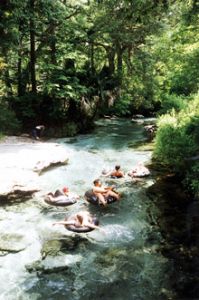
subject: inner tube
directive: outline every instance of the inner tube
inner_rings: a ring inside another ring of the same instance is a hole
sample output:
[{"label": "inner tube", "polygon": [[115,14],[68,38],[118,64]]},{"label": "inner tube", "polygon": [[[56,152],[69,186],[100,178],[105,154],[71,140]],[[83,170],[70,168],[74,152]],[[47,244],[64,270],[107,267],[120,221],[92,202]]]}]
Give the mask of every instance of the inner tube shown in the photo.
[{"label": "inner tube", "polygon": [[[92,190],[88,190],[85,194],[84,196],[86,200],[87,201],[92,204],[98,205],[99,204],[98,201],[98,197],[94,194]],[[107,196],[109,197],[105,197],[105,199],[107,202],[107,204],[110,204],[118,200],[116,198],[112,196]]]},{"label": "inner tube", "polygon": [[132,171],[129,175],[132,177],[136,177],[140,178],[149,176],[150,175],[150,171],[148,169],[147,171],[145,170],[143,171],[133,172],[132,174]]},{"label": "inner tube", "polygon": [[121,175],[116,176],[112,175],[111,174],[110,178],[115,179],[123,178],[123,176]]},{"label": "inner tube", "polygon": [[[70,231],[78,233],[86,233],[94,230],[94,228],[92,228],[85,226],[77,227],[74,225],[65,225],[65,228]],[[93,218],[92,220],[92,224],[98,226],[99,224],[99,220],[97,218]]]},{"label": "inner tube", "polygon": [[44,201],[48,204],[55,206],[67,206],[75,204],[78,201],[73,197],[71,197],[71,198],[67,196],[63,195],[57,196],[58,197],[54,197],[50,194],[45,196]]}]

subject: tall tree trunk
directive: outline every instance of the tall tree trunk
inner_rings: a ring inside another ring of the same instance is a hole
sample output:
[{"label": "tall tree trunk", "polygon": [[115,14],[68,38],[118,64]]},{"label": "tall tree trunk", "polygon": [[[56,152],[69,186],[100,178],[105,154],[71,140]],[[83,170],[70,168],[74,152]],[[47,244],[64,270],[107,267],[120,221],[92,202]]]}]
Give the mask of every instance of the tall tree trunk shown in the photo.
[{"label": "tall tree trunk", "polygon": [[114,62],[115,58],[115,49],[111,47],[107,49],[107,55],[108,59],[109,67],[110,74],[114,74],[115,68],[115,60]]},{"label": "tall tree trunk", "polygon": [[18,86],[17,88],[18,96],[21,96],[23,94],[22,79],[22,41],[23,37],[22,39],[21,25],[22,25],[20,21],[19,28],[19,33],[20,37],[19,37],[18,54],[17,71],[17,76]]},{"label": "tall tree trunk", "polygon": [[[6,68],[3,75],[6,88],[6,92],[7,96],[12,96],[13,94],[11,81],[9,71],[9,67],[6,67]],[[8,54],[6,49],[2,49],[2,51],[6,65],[9,65]]]},{"label": "tall tree trunk", "polygon": [[32,92],[35,93],[37,92],[36,77],[36,72],[35,68],[36,62],[35,42],[35,23],[34,16],[35,0],[30,0],[30,37],[30,70],[31,80]]},{"label": "tall tree trunk", "polygon": [[95,69],[94,64],[94,43],[92,37],[90,40],[90,60],[91,74],[93,77]]},{"label": "tall tree trunk", "polygon": [[17,70],[17,77],[18,85],[17,90],[18,96],[21,96],[22,94],[22,73],[21,75],[22,69],[22,64],[21,53],[21,49],[19,49],[18,51],[18,55]]},{"label": "tall tree trunk", "polygon": [[122,78],[123,62],[123,51],[120,45],[119,44],[118,42],[117,49],[117,71],[118,77],[120,82],[122,82]]},{"label": "tall tree trunk", "polygon": [[57,64],[56,55],[56,38],[55,29],[55,25],[52,24],[51,28],[50,29],[50,33],[51,37],[50,38],[50,46],[51,54],[50,52],[51,58],[51,62],[54,66],[55,65]]},{"label": "tall tree trunk", "polygon": [[132,65],[131,61],[132,53],[133,51],[131,46],[128,46],[127,51],[127,55],[126,62],[128,74],[130,76],[132,73]]}]

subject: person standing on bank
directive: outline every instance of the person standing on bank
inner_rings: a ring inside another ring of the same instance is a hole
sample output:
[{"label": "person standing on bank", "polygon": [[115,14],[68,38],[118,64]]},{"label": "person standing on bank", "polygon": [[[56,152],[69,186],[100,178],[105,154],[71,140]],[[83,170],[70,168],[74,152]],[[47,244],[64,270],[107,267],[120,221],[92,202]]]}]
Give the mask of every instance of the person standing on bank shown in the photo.
[{"label": "person standing on bank", "polygon": [[45,129],[45,126],[43,125],[37,125],[34,129],[33,127],[32,133],[32,137],[37,140],[39,140]]}]

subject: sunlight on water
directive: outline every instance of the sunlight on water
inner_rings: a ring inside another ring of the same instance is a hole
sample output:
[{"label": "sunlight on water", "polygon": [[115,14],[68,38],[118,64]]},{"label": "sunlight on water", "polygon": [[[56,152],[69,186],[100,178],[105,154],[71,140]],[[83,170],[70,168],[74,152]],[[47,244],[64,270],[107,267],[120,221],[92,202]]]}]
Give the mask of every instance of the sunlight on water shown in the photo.
[{"label": "sunlight on water", "polygon": [[[3,283],[6,277],[6,285],[0,286],[0,300],[27,299],[54,299],[75,300],[104,299],[147,300],[158,299],[156,296],[161,289],[169,286],[169,281],[166,275],[167,261],[159,254],[152,251],[154,244],[160,243],[160,235],[151,228],[148,213],[154,207],[145,194],[145,187],[153,183],[153,178],[144,179],[143,183],[134,184],[129,177],[114,182],[122,194],[122,200],[105,208],[90,205],[84,201],[84,194],[92,185],[93,180],[99,177],[103,169],[112,170],[116,164],[120,164],[125,173],[140,161],[146,163],[150,161],[151,151],[138,151],[134,148],[127,148],[130,142],[142,142],[146,140],[144,133],[143,126],[134,124],[129,120],[99,120],[93,134],[87,134],[71,138],[59,139],[50,143],[56,142],[54,150],[61,151],[68,154],[69,164],[51,170],[30,180],[39,184],[41,190],[30,201],[0,208],[0,233],[7,233],[11,242],[2,240],[1,245],[14,251],[6,254],[0,249],[0,279]],[[67,231],[63,226],[52,226],[53,222],[62,220],[67,216],[82,209],[87,209],[99,218],[101,230],[97,230],[81,235]],[[25,156],[24,165],[25,170],[35,165],[34,153],[39,150],[39,145],[30,145],[8,146],[1,150],[2,154],[1,161],[3,167],[16,168],[20,170],[20,162]],[[46,193],[63,187],[67,186],[73,192],[77,193],[80,197],[76,204],[65,208],[50,206],[44,202],[43,198]],[[49,158],[54,152],[48,151],[48,143],[43,143],[40,155],[41,161],[46,154]],[[101,178],[105,182],[112,182],[107,178]],[[104,298],[102,293],[106,293],[109,298]],[[154,274],[150,271],[155,268]],[[13,240],[15,246],[11,245]]]}]

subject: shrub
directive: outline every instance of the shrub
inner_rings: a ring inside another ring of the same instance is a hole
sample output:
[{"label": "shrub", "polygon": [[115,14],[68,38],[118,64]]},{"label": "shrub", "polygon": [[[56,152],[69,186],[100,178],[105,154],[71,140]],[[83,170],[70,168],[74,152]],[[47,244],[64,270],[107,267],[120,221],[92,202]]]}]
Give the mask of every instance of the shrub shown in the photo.
[{"label": "shrub", "polygon": [[159,110],[159,114],[163,114],[168,113],[173,109],[178,112],[183,109],[187,106],[187,102],[186,102],[185,98],[178,96],[174,94],[170,94],[170,95],[167,94],[163,96],[161,103],[161,109]]},{"label": "shrub", "polygon": [[155,146],[154,156],[157,160],[161,161],[163,164],[167,165],[175,171],[180,173],[184,171],[184,168],[186,163],[185,159],[195,154],[196,146],[193,137],[187,134],[183,127],[179,127],[172,124],[167,123],[167,118],[165,118],[166,123],[159,128],[155,141],[156,147]]},{"label": "shrub", "polygon": [[199,162],[195,162],[194,164],[187,173],[185,178],[183,182],[186,187],[193,193],[198,197],[199,197]]},{"label": "shrub", "polygon": [[177,113],[177,112],[173,110],[169,113],[159,118],[158,123],[158,129],[155,140],[155,149],[153,154],[153,158],[168,166],[174,171],[179,174],[184,178],[184,184],[188,187],[193,191],[198,194],[199,190],[199,164],[197,160],[193,160],[192,157],[198,157],[199,149],[199,135],[198,131],[199,125],[199,95],[196,95],[188,104],[184,109]]},{"label": "shrub", "polygon": [[20,130],[21,126],[21,125],[17,118],[16,117],[15,113],[11,110],[4,104],[0,103],[0,112],[1,110],[0,117],[0,132],[3,134],[18,134]]}]

